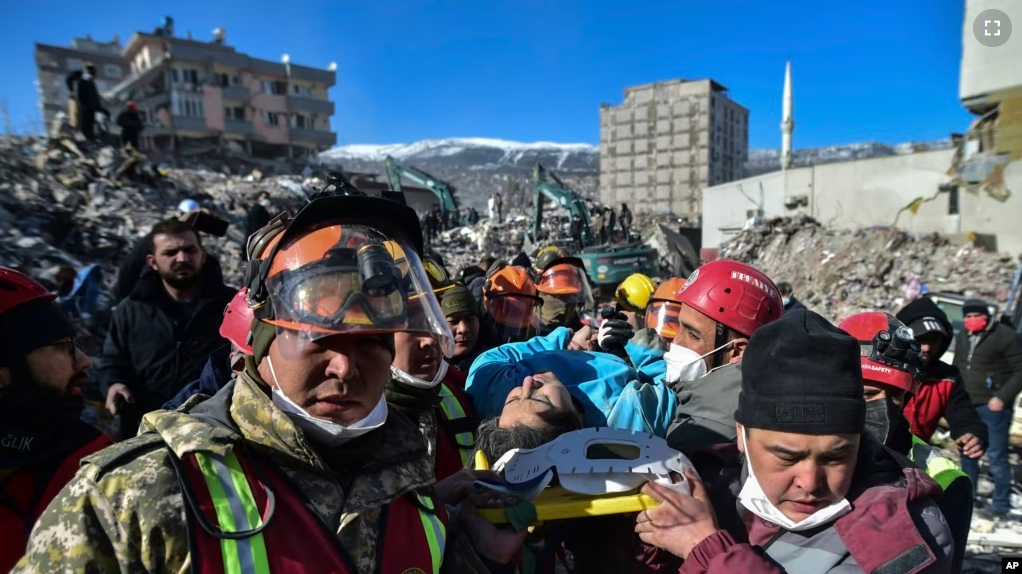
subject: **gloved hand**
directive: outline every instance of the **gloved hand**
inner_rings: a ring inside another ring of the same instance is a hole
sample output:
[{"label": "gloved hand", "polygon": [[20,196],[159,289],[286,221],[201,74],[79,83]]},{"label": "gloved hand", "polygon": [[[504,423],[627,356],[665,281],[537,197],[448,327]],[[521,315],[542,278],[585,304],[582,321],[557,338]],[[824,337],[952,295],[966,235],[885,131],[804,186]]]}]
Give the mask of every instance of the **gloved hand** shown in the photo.
[{"label": "gloved hand", "polygon": [[622,313],[618,312],[609,318],[605,319],[599,328],[597,340],[601,349],[607,352],[616,353],[623,351],[627,341],[634,336],[634,331]]}]

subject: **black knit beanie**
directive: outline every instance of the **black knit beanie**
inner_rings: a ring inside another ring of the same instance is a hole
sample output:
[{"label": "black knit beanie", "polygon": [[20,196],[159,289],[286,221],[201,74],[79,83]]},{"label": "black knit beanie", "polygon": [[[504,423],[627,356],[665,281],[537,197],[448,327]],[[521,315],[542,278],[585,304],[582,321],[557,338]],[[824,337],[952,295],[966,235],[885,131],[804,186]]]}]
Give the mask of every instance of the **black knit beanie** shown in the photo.
[{"label": "black knit beanie", "polygon": [[980,313],[989,317],[990,314],[987,302],[981,299],[976,298],[972,298],[965,301],[962,308],[963,315],[971,313]]},{"label": "black knit beanie", "polygon": [[75,328],[64,313],[52,301],[37,299],[14,307],[0,315],[0,367],[8,367],[24,356],[40,348],[66,337],[74,337]]},{"label": "black knit beanie", "polygon": [[853,434],[863,433],[865,426],[865,409],[859,342],[814,312],[799,310],[790,312],[758,329],[750,339],[741,363],[742,383],[735,420],[749,428],[810,435]]}]

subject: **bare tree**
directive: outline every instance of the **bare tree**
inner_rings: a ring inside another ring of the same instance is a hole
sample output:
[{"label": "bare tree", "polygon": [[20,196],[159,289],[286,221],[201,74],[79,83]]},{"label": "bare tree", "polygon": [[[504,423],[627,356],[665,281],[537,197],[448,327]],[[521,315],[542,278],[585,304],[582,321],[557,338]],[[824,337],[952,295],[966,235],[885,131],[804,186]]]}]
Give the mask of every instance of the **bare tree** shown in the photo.
[{"label": "bare tree", "polygon": [[2,118],[4,134],[10,135],[14,133],[13,125],[10,116],[7,100],[5,99],[0,100],[0,116]]}]

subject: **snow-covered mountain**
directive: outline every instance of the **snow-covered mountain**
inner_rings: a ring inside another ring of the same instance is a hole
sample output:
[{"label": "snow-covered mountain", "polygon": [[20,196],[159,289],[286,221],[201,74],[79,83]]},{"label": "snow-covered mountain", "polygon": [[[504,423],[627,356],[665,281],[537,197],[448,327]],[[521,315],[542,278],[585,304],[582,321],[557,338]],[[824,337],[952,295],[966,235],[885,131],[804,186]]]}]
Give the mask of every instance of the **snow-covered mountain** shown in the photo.
[{"label": "snow-covered mountain", "polygon": [[[320,161],[338,166],[349,172],[384,173],[383,163],[388,154],[406,166],[414,166],[452,184],[459,189],[459,197],[463,204],[482,207],[489,195],[499,191],[507,198],[521,196],[522,203],[530,201],[531,173],[537,162],[555,172],[568,184],[583,194],[595,197],[598,192],[599,170],[599,147],[591,144],[566,144],[547,142],[526,143],[486,138],[450,138],[424,140],[406,144],[373,145],[361,144],[341,146],[319,154]],[[896,155],[950,147],[950,139],[925,142],[907,142],[895,145],[867,142],[794,150],[793,164],[798,167],[827,163]],[[746,177],[779,170],[780,149],[751,149],[745,167]]]},{"label": "snow-covered mountain", "polygon": [[598,147],[588,144],[563,144],[548,142],[527,143],[485,138],[452,138],[424,140],[408,144],[372,145],[353,145],[341,146],[324,152],[320,157],[327,161],[338,161],[342,163],[353,160],[382,163],[389,154],[400,162],[417,165],[428,164],[436,166],[455,166],[477,169],[519,168],[531,171],[538,162],[555,171],[574,172],[598,171],[599,159]]}]

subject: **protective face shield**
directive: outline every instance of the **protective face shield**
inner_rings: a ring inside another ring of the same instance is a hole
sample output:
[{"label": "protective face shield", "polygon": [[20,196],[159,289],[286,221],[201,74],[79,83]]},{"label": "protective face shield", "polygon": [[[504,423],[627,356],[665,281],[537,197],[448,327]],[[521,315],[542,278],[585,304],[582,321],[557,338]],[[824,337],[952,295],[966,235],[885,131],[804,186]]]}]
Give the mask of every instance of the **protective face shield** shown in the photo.
[{"label": "protective face shield", "polygon": [[586,276],[583,263],[575,258],[560,258],[553,261],[542,273],[536,283],[536,288],[543,300],[543,306],[541,316],[543,324],[550,326],[578,326],[585,311],[594,308],[594,298]]},{"label": "protective face shield", "polygon": [[500,344],[511,342],[518,342],[527,340],[539,332],[540,324],[540,309],[543,302],[539,297],[515,294],[501,294],[488,297],[485,304],[487,320],[487,326]]},{"label": "protective face shield", "polygon": [[681,308],[681,304],[676,302],[656,300],[649,304],[646,311],[645,320],[645,327],[654,329],[663,340],[668,342],[672,341],[677,334],[679,327],[679,316]]},{"label": "protective face shield", "polygon": [[322,338],[338,334],[383,334],[404,331],[435,337],[445,355],[450,356],[454,348],[453,337],[440,310],[422,263],[411,246],[388,240],[375,230],[364,226],[335,224],[320,228],[281,246],[270,267],[266,282],[273,318],[266,321],[276,326],[279,352],[289,360],[298,356],[306,346]]}]

